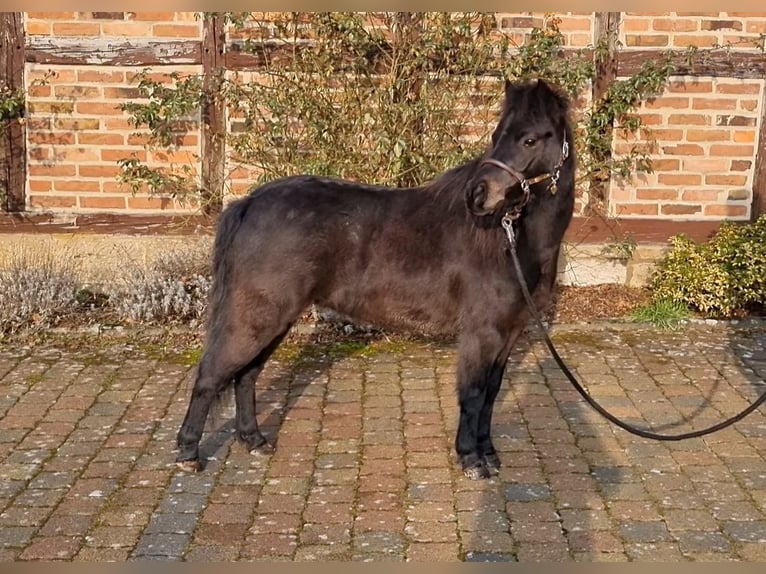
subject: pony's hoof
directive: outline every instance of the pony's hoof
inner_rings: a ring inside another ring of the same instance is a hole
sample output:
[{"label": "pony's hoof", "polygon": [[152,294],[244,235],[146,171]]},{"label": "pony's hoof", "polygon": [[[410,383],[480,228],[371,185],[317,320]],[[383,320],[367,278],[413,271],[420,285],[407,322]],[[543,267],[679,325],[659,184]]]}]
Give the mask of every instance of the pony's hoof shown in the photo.
[{"label": "pony's hoof", "polygon": [[176,461],[177,468],[184,472],[194,473],[202,471],[202,466],[200,461],[197,459],[193,459],[195,460]]},{"label": "pony's hoof", "polygon": [[258,445],[252,446],[249,449],[249,453],[252,455],[270,455],[275,453],[275,447],[269,443],[264,441],[264,442]]},{"label": "pony's hoof", "polygon": [[464,474],[468,479],[473,480],[479,480],[486,479],[490,477],[490,473],[486,465],[482,463],[478,465],[463,469]]},{"label": "pony's hoof", "polygon": [[500,471],[501,463],[499,456],[495,452],[484,456],[483,458],[489,473],[492,475],[498,475]]},{"label": "pony's hoof", "polygon": [[275,453],[275,448],[269,443],[263,435],[257,432],[252,434],[238,434],[238,438],[245,446],[250,454],[255,455],[267,455]]}]

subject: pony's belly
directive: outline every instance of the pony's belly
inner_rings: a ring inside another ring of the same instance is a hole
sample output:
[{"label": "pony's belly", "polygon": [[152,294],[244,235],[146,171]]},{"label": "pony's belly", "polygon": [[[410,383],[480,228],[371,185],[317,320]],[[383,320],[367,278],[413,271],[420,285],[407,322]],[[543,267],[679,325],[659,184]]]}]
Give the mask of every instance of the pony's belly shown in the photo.
[{"label": "pony's belly", "polygon": [[[408,297],[404,294],[389,290],[351,296],[348,292],[339,293],[325,301],[318,301],[317,304],[327,307],[355,321],[371,324],[384,329],[429,334],[453,334],[457,332],[457,315],[455,306],[441,305],[439,301],[432,297],[426,297],[422,294],[418,297]],[[429,304],[417,304],[425,302]]]}]

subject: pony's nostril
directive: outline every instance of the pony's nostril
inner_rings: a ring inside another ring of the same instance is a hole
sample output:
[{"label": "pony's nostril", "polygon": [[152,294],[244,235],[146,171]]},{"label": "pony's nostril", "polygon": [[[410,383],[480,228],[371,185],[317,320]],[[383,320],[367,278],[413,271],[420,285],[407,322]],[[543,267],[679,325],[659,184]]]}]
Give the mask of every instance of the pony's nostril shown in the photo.
[{"label": "pony's nostril", "polygon": [[475,186],[473,192],[473,202],[475,206],[481,206],[486,198],[487,196],[487,188],[486,183],[482,181]]}]

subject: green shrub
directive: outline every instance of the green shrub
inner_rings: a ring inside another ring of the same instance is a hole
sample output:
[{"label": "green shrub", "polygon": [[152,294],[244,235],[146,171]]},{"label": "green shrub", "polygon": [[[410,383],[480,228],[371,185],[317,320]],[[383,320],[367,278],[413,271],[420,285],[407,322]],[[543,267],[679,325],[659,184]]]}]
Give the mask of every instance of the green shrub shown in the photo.
[{"label": "green shrub", "polygon": [[682,234],[675,236],[671,239],[672,249],[658,264],[650,281],[654,300],[668,299],[686,304],[709,316],[731,317],[764,304],[766,300],[766,215],[762,215],[752,224],[736,224],[732,222],[723,222],[719,230],[708,242],[699,244]]}]

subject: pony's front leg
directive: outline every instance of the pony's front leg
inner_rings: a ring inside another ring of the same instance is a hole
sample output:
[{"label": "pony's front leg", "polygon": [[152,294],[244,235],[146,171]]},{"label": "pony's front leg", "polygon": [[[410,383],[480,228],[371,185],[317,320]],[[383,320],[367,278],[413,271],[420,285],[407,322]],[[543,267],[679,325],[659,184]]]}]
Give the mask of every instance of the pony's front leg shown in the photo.
[{"label": "pony's front leg", "polygon": [[509,355],[524,328],[520,326],[513,329],[507,343],[506,347],[498,359],[492,366],[486,378],[486,387],[485,400],[480,412],[479,419],[477,440],[479,453],[483,458],[490,475],[499,473],[501,462],[494,447],[491,437],[491,430],[494,405],[500,390]]},{"label": "pony's front leg", "polygon": [[491,438],[491,431],[492,417],[495,401],[499,392],[501,385],[506,363],[504,361],[494,364],[490,369],[486,378],[486,389],[484,401],[479,414],[477,434],[477,450],[485,465],[489,474],[497,474],[501,465],[499,457],[497,454]]},{"label": "pony's front leg", "polygon": [[496,344],[490,345],[486,339],[475,336],[461,337],[458,367],[458,387],[457,391],[460,413],[455,445],[455,450],[464,473],[468,478],[476,480],[490,477],[490,471],[487,464],[487,457],[495,453],[488,436],[491,419],[491,409],[498,393],[507,355],[502,351],[508,346],[500,343],[498,333],[494,336],[489,338]]}]

